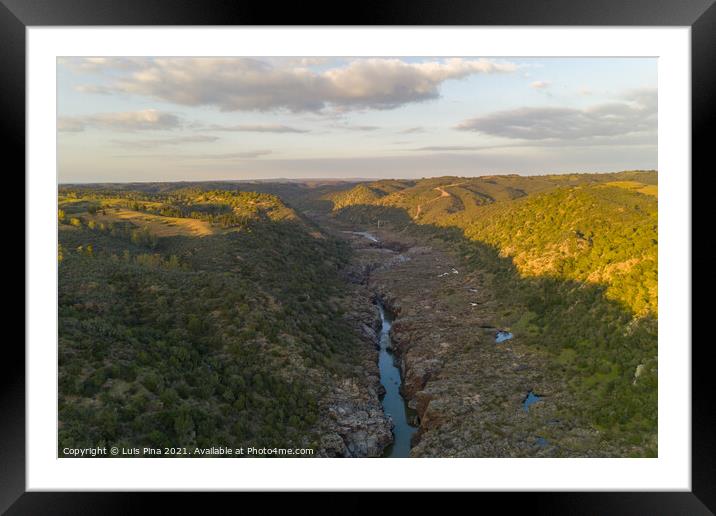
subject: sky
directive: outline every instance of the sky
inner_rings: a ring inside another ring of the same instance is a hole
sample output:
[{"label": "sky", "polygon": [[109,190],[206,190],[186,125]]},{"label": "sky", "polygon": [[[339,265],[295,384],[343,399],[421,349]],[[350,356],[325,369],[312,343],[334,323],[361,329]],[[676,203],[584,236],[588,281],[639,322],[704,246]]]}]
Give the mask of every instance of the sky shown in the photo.
[{"label": "sky", "polygon": [[470,176],[510,173],[529,174],[657,169],[657,62],[655,58],[581,58],[381,57],[373,58],[303,57],[156,58],[148,57],[59,58],[57,64],[58,149],[59,182],[102,182],[233,180],[291,178],[412,178],[449,175]]}]

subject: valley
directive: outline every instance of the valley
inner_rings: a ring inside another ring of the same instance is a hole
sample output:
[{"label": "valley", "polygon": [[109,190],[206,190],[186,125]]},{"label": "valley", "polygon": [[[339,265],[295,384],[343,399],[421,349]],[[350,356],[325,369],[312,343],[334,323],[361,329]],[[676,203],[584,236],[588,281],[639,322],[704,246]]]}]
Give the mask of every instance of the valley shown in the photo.
[{"label": "valley", "polygon": [[313,447],[318,457],[611,457],[656,455],[657,316],[657,172],[539,176],[436,177],[418,180],[279,182],[138,183],[119,185],[61,186],[59,195],[60,349],[60,446],[79,447],[118,441],[129,445],[260,445]]}]

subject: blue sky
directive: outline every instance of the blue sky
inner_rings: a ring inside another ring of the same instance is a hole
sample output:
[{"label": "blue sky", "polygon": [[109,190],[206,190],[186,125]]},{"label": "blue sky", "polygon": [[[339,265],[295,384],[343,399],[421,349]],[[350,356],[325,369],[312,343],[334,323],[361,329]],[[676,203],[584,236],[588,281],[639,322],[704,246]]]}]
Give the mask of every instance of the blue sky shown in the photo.
[{"label": "blue sky", "polygon": [[422,177],[442,175],[529,174],[656,168],[657,62],[655,58],[273,58],[63,58],[58,60],[58,158],[60,182],[168,181],[181,180],[353,177]]}]

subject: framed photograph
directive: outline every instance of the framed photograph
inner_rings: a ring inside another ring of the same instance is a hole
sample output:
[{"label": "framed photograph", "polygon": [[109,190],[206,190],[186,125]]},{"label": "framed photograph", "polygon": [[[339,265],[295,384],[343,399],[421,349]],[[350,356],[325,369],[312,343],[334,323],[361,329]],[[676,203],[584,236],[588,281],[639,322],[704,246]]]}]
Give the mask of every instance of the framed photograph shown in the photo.
[{"label": "framed photograph", "polygon": [[11,514],[77,514],[79,503],[91,513],[125,513],[138,507],[138,498],[121,492],[248,491],[409,491],[532,492],[524,501],[551,515],[589,506],[589,513],[711,514],[714,509],[713,405],[706,382],[708,361],[692,342],[692,168],[705,153],[706,126],[712,117],[715,11],[712,0],[645,2],[484,2],[364,4],[342,21],[311,7],[280,9],[216,2],[2,1],[2,100],[10,151],[24,163],[26,208],[25,351],[16,346],[3,375],[0,508]]}]

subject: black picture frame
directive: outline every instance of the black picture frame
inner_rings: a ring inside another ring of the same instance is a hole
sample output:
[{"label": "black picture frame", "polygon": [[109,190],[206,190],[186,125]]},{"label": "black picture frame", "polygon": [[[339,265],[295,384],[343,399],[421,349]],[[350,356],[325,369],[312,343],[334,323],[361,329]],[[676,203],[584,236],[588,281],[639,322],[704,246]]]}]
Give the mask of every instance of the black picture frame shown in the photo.
[{"label": "black picture frame", "polygon": [[[0,0],[0,101],[6,156],[16,157],[14,175],[25,165],[25,29],[31,26],[200,25],[425,25],[676,26],[691,26],[692,60],[692,168],[705,167],[709,140],[708,125],[714,118],[716,83],[716,0],[495,0],[409,1],[391,0],[359,2],[332,7],[299,3],[280,5],[248,1],[210,0]],[[686,346],[692,339],[692,492],[657,492],[481,494],[506,510],[525,504],[533,514],[712,514],[716,509],[716,429],[714,425],[715,404],[708,385],[713,367],[708,358],[708,341],[687,337],[679,345]],[[0,511],[9,514],[126,514],[146,509],[150,494],[106,493],[27,493],[25,487],[25,354],[16,340],[7,339],[1,364],[0,421]],[[376,506],[362,498],[353,503],[337,505],[323,501],[336,510],[367,511]],[[192,507],[184,494],[176,493],[163,497],[162,504],[179,504],[185,509]],[[206,497],[200,497],[204,512],[209,506]]]}]

